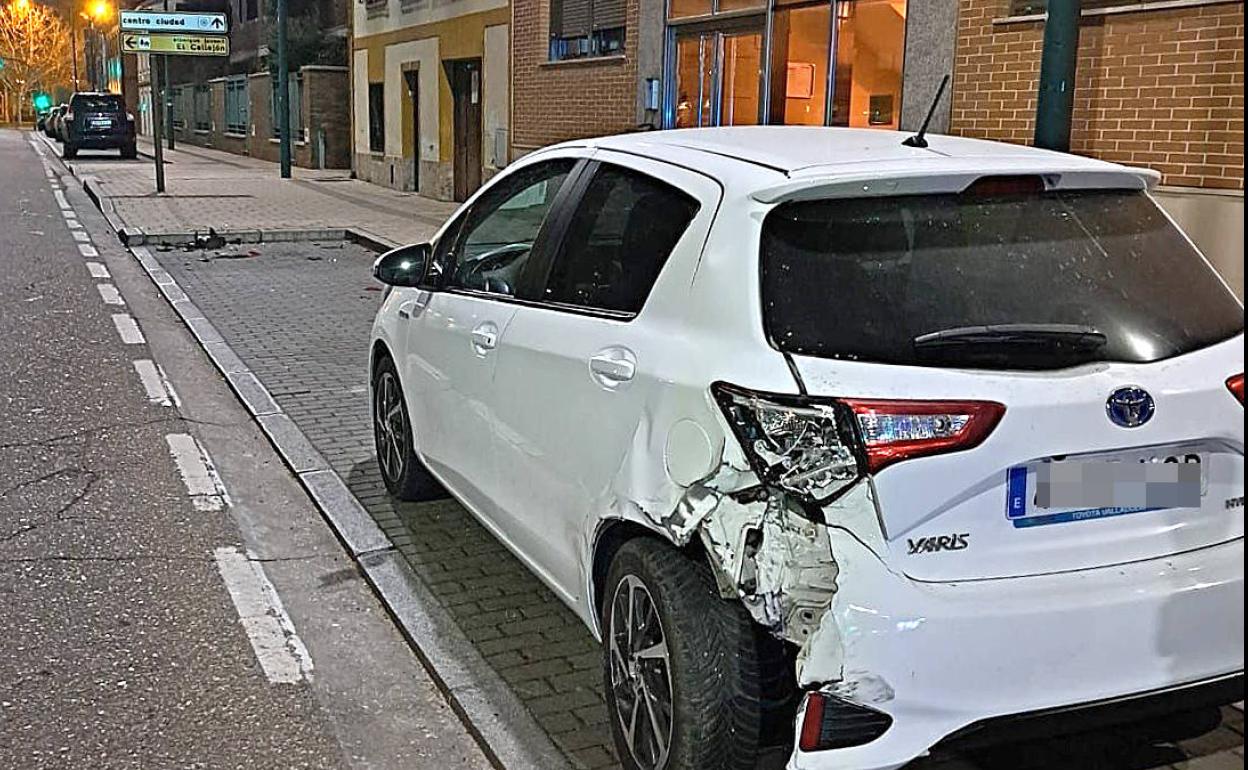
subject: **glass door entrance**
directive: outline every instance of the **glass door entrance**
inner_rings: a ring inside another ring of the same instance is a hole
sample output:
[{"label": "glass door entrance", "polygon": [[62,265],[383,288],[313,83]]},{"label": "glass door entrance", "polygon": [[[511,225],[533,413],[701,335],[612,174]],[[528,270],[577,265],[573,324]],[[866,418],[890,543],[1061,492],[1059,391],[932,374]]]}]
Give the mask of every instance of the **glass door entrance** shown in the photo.
[{"label": "glass door entrance", "polygon": [[765,4],[758,0],[669,0],[668,75],[664,126],[681,128],[762,123],[897,128],[899,123],[907,7],[907,0],[772,0]]},{"label": "glass door entrance", "polygon": [[738,30],[718,30],[682,33],[675,36],[675,77],[674,126],[679,128],[730,125],[753,125],[761,122],[763,72],[763,32],[761,28],[747,28]]}]

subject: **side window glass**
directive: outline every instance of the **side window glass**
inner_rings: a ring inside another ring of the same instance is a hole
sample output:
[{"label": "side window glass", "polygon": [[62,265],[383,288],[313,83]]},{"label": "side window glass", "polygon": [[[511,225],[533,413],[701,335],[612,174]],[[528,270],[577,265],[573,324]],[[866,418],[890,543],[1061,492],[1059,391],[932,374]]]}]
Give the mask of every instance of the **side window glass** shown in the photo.
[{"label": "side window glass", "polygon": [[561,249],[554,261],[542,295],[544,301],[612,311],[635,313],[641,309],[669,255],[697,212],[699,205],[693,197],[655,178],[621,167],[605,164],[597,170],[572,218]]},{"label": "side window glass", "polygon": [[568,158],[539,163],[513,173],[479,198],[470,211],[445,260],[446,286],[514,296],[518,282],[543,222],[557,193],[576,163],[575,159]]}]

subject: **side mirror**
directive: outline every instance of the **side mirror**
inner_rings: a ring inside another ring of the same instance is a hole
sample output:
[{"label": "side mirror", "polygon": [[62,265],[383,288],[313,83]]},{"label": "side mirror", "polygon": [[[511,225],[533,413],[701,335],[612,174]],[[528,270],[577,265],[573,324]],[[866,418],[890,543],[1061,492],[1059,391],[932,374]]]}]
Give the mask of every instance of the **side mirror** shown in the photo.
[{"label": "side mirror", "polygon": [[424,277],[432,252],[431,244],[421,243],[396,248],[383,254],[373,264],[373,275],[379,281],[388,285],[402,287],[413,287],[418,285]]}]

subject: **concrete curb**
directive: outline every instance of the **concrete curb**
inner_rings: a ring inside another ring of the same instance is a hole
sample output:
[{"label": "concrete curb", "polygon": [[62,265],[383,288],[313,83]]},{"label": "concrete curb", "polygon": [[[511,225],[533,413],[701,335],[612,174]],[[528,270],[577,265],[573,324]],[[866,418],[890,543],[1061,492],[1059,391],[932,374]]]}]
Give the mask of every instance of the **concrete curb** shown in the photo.
[{"label": "concrete curb", "polygon": [[451,706],[492,763],[501,770],[569,770],[571,766],[521,702],[475,648],[346,485],[297,426],[274,401],[268,391],[145,246],[131,246],[130,251],[185,324],[308,493],[397,624]]}]

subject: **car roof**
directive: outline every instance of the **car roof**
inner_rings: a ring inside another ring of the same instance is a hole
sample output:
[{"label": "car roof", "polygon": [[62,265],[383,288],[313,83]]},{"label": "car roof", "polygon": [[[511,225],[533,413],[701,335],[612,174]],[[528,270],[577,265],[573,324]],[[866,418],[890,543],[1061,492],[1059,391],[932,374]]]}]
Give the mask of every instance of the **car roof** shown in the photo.
[{"label": "car roof", "polygon": [[1098,172],[1102,174],[1127,174],[1150,185],[1157,176],[1148,170],[1128,168],[1103,161],[1020,145],[929,133],[927,149],[903,145],[907,132],[877,129],[797,126],[741,126],[635,132],[570,143],[565,143],[645,156],[689,167],[724,181],[742,182],[749,179],[758,186],[772,186],[786,180],[820,180],[894,174],[937,174],[967,171],[994,173]]}]

